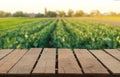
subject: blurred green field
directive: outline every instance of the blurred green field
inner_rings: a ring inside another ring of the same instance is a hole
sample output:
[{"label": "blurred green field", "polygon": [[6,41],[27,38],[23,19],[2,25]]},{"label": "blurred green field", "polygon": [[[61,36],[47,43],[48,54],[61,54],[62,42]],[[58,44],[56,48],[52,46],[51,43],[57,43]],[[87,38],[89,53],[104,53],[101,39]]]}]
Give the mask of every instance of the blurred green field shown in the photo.
[{"label": "blurred green field", "polygon": [[[0,18],[4,20],[0,20],[3,25],[2,29],[4,30],[0,30],[0,49],[13,48],[11,49],[20,48],[38,48],[36,47],[43,48],[71,48],[92,49],[99,49],[116,48],[120,48],[120,27],[118,26],[113,25],[109,24],[99,23],[95,21],[85,20],[80,20],[80,18],[41,18]],[[116,20],[118,20],[117,18],[116,16]],[[1,25],[0,28],[1,29]]]},{"label": "blurred green field", "polygon": [[[16,27],[22,24],[29,23],[37,21],[38,21],[42,18],[32,18],[18,17],[17,18],[13,17],[10,17],[6,18],[0,18],[0,30],[12,28]],[[91,21],[97,21],[102,22],[105,23],[103,22],[110,24],[108,23],[112,24],[110,23],[117,25],[115,24],[119,25],[120,23],[120,16],[95,16],[93,17],[86,17],[72,18],[73,19],[77,19]]]},{"label": "blurred green field", "polygon": [[33,22],[41,20],[38,18],[21,18],[23,17],[16,18],[10,17],[8,18],[0,18],[0,30],[12,28],[16,27],[22,24]]}]

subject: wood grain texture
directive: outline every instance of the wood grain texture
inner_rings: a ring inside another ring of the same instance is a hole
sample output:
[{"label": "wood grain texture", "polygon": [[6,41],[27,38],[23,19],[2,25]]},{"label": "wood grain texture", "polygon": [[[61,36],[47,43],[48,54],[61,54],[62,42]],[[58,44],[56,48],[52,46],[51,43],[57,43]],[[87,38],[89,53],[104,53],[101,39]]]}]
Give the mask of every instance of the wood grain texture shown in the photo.
[{"label": "wood grain texture", "polygon": [[45,48],[43,51],[43,52],[39,60],[38,61],[38,62],[34,70],[33,69],[33,74],[55,74],[55,69],[56,55],[56,49],[54,48]]},{"label": "wood grain texture", "polygon": [[120,48],[117,49],[120,51]]},{"label": "wood grain texture", "polygon": [[81,70],[72,52],[70,49],[58,49],[58,74],[82,74]]},{"label": "wood grain texture", "polygon": [[103,63],[107,68],[108,69],[109,69],[113,75],[115,75],[120,74],[120,62],[114,58],[103,51],[101,50],[89,50]]},{"label": "wood grain texture", "polygon": [[13,51],[13,49],[4,49],[0,50],[0,60],[7,55]]},{"label": "wood grain texture", "polygon": [[116,49],[105,49],[105,51],[116,58],[120,61],[120,51]]},{"label": "wood grain texture", "polygon": [[[71,49],[63,49],[61,48],[57,50],[58,52],[56,52],[56,48],[46,48],[42,50],[42,48],[31,48],[30,50],[24,49],[14,49],[16,50],[8,49],[1,49],[0,52],[0,77],[120,77],[120,64],[119,57],[120,50],[116,49],[104,49],[104,51],[102,50],[94,50],[78,49],[74,49],[74,53]],[[55,54],[57,53],[57,55]]]},{"label": "wood grain texture", "polygon": [[17,63],[20,58],[24,55],[27,50],[21,50],[17,49],[15,50],[10,54],[0,61],[0,73],[7,73],[10,69],[12,67]]},{"label": "wood grain texture", "polygon": [[32,70],[35,63],[37,59],[40,54],[41,50],[40,48],[33,48],[29,50],[22,58],[8,73],[11,74],[30,74],[31,70]]},{"label": "wood grain texture", "polygon": [[94,57],[91,53],[90,54],[88,50],[84,49],[75,49],[75,52],[78,59],[81,64],[81,65],[83,68],[84,73],[87,74],[109,74],[107,70],[108,69],[104,69],[106,68]]}]

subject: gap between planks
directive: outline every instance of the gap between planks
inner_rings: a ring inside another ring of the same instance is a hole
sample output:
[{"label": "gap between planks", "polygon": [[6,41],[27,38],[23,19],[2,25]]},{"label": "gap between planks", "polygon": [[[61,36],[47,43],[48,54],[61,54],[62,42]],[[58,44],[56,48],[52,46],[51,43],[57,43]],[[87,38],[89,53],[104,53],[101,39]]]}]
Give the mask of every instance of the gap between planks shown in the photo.
[{"label": "gap between planks", "polygon": [[[76,50],[73,50],[73,53],[72,50],[68,49],[54,49],[54,53],[59,53],[55,55],[54,56],[54,60],[55,58],[54,63],[54,69],[52,70],[54,70],[53,74],[57,75],[61,74],[60,71],[60,61],[61,63],[60,59],[63,57],[67,56],[68,54],[68,57],[69,55],[68,60],[69,61],[71,61],[71,62],[64,62],[67,61],[67,60],[64,60],[67,59],[66,57],[65,59],[64,57],[63,63],[70,64],[69,63],[73,62],[74,59],[76,63],[75,62],[75,66],[79,66],[78,67],[80,70],[79,70],[79,74],[84,74],[85,73],[86,74],[84,70],[83,66],[81,62],[81,60],[79,60],[79,57],[77,53],[76,54]],[[35,68],[37,67],[38,63],[41,58],[44,52],[44,54],[45,55],[46,52],[43,51],[45,50],[45,51],[49,51],[50,48],[47,49],[49,50],[46,50],[47,48],[44,49],[40,50],[40,51],[37,58],[35,59],[36,61],[35,60],[32,67],[31,65],[31,69],[30,73],[31,77],[34,73]],[[112,71],[107,67],[106,66],[104,63],[104,62],[101,61],[92,51],[93,50],[84,50],[87,51],[90,53],[89,56],[91,54],[95,59],[96,57],[96,61],[97,60],[110,72]],[[113,54],[109,52],[106,51],[111,51],[112,50],[105,50],[105,51],[101,51],[106,55],[106,54],[116,59],[116,58],[120,59],[119,58],[118,54]],[[66,73],[65,72],[64,74],[69,74],[71,74],[69,73],[74,74],[78,72],[73,73],[71,73],[75,71],[72,71],[66,69],[68,69],[68,68],[69,64],[68,66],[66,64],[65,67],[66,65],[65,69],[68,71],[66,71]],[[8,53],[4,58],[10,55],[13,51],[11,50],[12,51]],[[24,55],[23,56],[19,61],[28,53],[31,49]],[[44,59],[45,58],[50,56],[44,56]],[[10,73],[12,69],[13,71],[14,66],[11,70],[10,68]],[[71,58],[72,56],[72,58],[73,59],[69,60],[69,58]],[[73,69],[72,65],[71,67],[69,67],[70,69],[72,67]],[[62,75],[64,73],[63,72],[62,71]],[[49,71],[48,74],[50,74]],[[119,54],[119,49],[118,52]],[[43,74],[42,72],[41,75]],[[80,53],[79,55],[81,55]],[[75,68],[76,70],[76,67]],[[81,73],[80,71],[81,70]],[[47,75],[47,72],[46,73]]]}]

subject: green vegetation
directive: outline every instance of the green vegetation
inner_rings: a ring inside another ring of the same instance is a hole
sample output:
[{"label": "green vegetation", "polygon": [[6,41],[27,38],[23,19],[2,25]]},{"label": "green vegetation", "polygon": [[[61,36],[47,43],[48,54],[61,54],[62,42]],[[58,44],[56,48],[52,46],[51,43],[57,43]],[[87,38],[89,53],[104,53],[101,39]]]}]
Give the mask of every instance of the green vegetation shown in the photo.
[{"label": "green vegetation", "polygon": [[[81,48],[94,49],[113,48],[120,48],[120,27],[112,25],[105,24],[93,22],[84,21],[77,19],[73,18],[65,19],[56,19],[54,18],[50,19],[44,18],[46,19],[27,19],[29,20],[23,18],[23,22],[22,19],[21,22],[22,23],[17,23],[15,27],[10,25],[9,24],[7,28],[7,24],[4,26],[3,26],[5,30],[1,30],[0,33],[0,48],[27,48],[40,47],[44,48],[45,47],[64,48]],[[13,18],[13,20],[15,19],[16,23],[19,19],[20,18]],[[8,21],[3,22],[5,21],[0,20],[0,22],[4,23]],[[9,26],[10,28],[10,29],[8,28]],[[12,23],[11,21],[10,23]],[[0,27],[1,29],[1,25]]]},{"label": "green vegetation", "polygon": [[[67,20],[65,23],[67,28],[70,32],[72,37],[75,37],[72,39],[76,39],[75,40],[74,42],[76,43],[73,43],[75,47],[80,48],[96,49],[107,48],[116,48],[118,47],[119,49],[120,45],[120,27],[116,27],[111,25],[98,23],[92,22],[83,21],[73,20]],[[76,41],[78,42],[75,42]]]},{"label": "green vegetation", "polygon": [[20,25],[23,24],[32,22],[39,21],[41,19],[33,18],[21,18],[23,17],[19,18],[11,18],[13,17],[9,18],[10,17],[6,18],[0,18],[0,30],[12,28]]}]

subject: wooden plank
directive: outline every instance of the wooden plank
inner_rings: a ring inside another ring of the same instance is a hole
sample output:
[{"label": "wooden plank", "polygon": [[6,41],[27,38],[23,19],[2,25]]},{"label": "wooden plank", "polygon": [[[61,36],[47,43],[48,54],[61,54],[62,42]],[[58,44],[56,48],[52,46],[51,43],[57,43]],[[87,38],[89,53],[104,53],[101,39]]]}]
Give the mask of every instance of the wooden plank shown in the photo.
[{"label": "wooden plank", "polygon": [[[98,77],[97,75],[104,75],[104,76],[109,75],[109,73],[106,68],[91,53],[89,53],[89,51],[85,49],[75,49],[75,53],[83,69],[84,72],[87,75],[88,74],[88,75],[94,75],[95,74],[95,77]],[[96,74],[98,74],[96,75]],[[102,76],[102,77],[104,77]]]},{"label": "wooden plank", "polygon": [[120,51],[116,49],[105,49],[105,51],[116,58],[120,61]]},{"label": "wooden plank", "polygon": [[58,49],[58,74],[82,74],[81,70],[72,52],[70,49]]},{"label": "wooden plank", "polygon": [[106,66],[109,71],[112,71],[110,72],[114,75],[116,75],[120,74],[120,62],[114,58],[103,51],[101,50],[90,50],[102,63]]},{"label": "wooden plank", "polygon": [[0,50],[0,60],[14,50],[12,49],[4,49]]},{"label": "wooden plank", "polygon": [[55,74],[55,70],[56,56],[56,49],[54,48],[45,48],[39,60],[38,61],[38,62],[34,70],[33,69],[33,74]]},{"label": "wooden plank", "polygon": [[29,50],[22,58],[8,73],[11,74],[28,74],[28,76],[33,68],[33,66],[34,66],[37,59],[40,54],[41,50],[40,48],[33,48]]},{"label": "wooden plank", "polygon": [[120,51],[120,48],[117,49]]},{"label": "wooden plank", "polygon": [[16,64],[21,57],[25,54],[26,50],[22,50],[16,49],[17,50],[13,50],[15,51],[13,52],[0,61],[0,73],[4,74],[7,73],[10,69],[12,67]]}]

